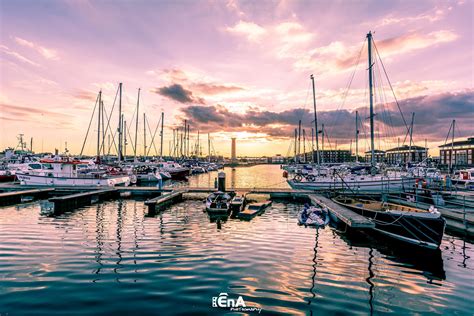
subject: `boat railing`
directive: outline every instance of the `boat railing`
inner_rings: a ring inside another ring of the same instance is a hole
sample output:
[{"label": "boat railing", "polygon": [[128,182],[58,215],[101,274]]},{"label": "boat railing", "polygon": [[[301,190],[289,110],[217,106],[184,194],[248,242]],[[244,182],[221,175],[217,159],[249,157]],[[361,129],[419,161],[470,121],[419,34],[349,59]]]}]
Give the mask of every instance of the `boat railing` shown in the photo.
[{"label": "boat railing", "polygon": [[[394,199],[403,202],[407,202],[418,208],[423,208],[428,209],[434,205],[444,216],[446,216],[453,213],[462,215],[462,219],[463,225],[468,226],[466,216],[474,213],[474,198],[470,198],[465,195],[456,195],[453,200],[447,200],[442,197],[441,192],[435,190],[425,189],[422,190],[415,188],[414,192],[391,193],[384,196],[388,199]],[[433,193],[439,194],[440,198],[437,202],[437,196],[433,196]],[[444,205],[439,204],[440,200],[444,201]],[[428,195],[425,193],[431,193]]]}]

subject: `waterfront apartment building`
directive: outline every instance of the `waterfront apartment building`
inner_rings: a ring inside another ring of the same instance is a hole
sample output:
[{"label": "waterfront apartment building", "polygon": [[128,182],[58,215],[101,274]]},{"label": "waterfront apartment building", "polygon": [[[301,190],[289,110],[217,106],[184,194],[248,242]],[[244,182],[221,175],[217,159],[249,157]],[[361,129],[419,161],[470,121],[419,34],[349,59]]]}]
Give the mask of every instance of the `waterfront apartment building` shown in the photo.
[{"label": "waterfront apartment building", "polygon": [[[354,160],[354,156],[353,158],[349,150],[320,150],[320,152],[321,162],[328,163],[339,163],[348,162]],[[311,152],[307,152],[309,153],[306,153],[306,161],[311,161]],[[313,158],[315,162],[317,161],[317,157],[316,156],[317,152],[315,150],[313,153]]]},{"label": "waterfront apartment building", "polygon": [[[375,158],[375,162],[377,163],[384,162],[385,160],[385,156],[386,152],[381,150],[374,150]],[[371,151],[366,151],[365,154],[365,161],[367,162],[371,162]]]},{"label": "waterfront apartment building", "polygon": [[451,165],[459,167],[474,167],[474,137],[470,137],[466,140],[462,141],[457,141],[439,146],[440,150],[440,165],[447,166]]},{"label": "waterfront apartment building", "polygon": [[278,154],[274,156],[268,158],[268,162],[271,163],[277,164],[281,164],[285,163],[285,159],[282,155]]},{"label": "waterfront apartment building", "polygon": [[427,158],[427,148],[419,146],[412,145],[411,148],[407,144],[402,146],[398,147],[387,150],[385,154],[385,161],[390,164],[397,164],[401,163],[404,164],[409,162],[413,163],[417,163],[422,161]]}]

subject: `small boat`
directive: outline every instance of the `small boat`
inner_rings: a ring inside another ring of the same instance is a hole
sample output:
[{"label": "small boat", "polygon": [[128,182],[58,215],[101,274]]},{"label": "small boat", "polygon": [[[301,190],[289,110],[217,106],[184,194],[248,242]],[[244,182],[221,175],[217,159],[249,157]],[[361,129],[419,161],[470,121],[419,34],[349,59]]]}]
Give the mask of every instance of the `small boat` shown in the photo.
[{"label": "small boat", "polygon": [[141,166],[133,168],[133,172],[136,176],[138,182],[143,183],[158,182],[162,181],[162,178],[159,171],[155,168],[148,166]]},{"label": "small boat", "polygon": [[191,173],[194,174],[199,174],[206,173],[207,171],[204,167],[200,166],[193,166],[191,169]]},{"label": "small boat", "polygon": [[264,201],[266,202],[248,204],[245,208],[245,210],[237,214],[237,217],[241,219],[249,220],[256,216],[257,215],[259,215],[264,212],[264,210],[272,204],[272,202],[270,201]]},{"label": "small boat", "polygon": [[15,179],[15,173],[7,169],[0,169],[0,182],[14,181]]},{"label": "small boat", "polygon": [[310,206],[306,204],[304,208],[302,209],[298,215],[298,224],[300,225],[318,227],[324,227],[329,223],[330,219],[328,212],[324,209],[314,206]]},{"label": "small boat", "polygon": [[445,220],[441,217],[441,213],[433,206],[428,210],[391,203],[369,200],[357,199],[341,196],[333,198],[333,201],[354,211],[355,212],[373,220],[375,224],[374,230],[395,239],[408,243],[431,249],[437,249],[441,243],[445,227]]},{"label": "small boat", "polygon": [[163,180],[168,180],[172,178],[171,174],[169,172],[163,171],[160,170],[159,173]]},{"label": "small boat", "polygon": [[210,194],[206,200],[206,211],[210,214],[227,214],[230,210],[230,204],[235,194],[234,192],[223,192],[219,191]]},{"label": "small boat", "polygon": [[459,187],[464,188],[470,190],[474,190],[474,168],[470,168],[472,169],[467,169],[456,171],[454,175],[451,180],[453,184]]},{"label": "small boat", "polygon": [[245,203],[245,196],[235,196],[232,200],[230,204],[230,208],[232,212],[232,213],[236,214],[243,211]]}]

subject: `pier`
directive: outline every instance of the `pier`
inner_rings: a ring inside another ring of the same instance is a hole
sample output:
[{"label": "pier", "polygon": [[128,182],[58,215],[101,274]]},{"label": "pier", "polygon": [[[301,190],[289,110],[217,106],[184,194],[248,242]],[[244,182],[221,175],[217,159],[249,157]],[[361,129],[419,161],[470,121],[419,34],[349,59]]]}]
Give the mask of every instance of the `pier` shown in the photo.
[{"label": "pier", "polygon": [[343,222],[349,227],[359,229],[375,228],[374,222],[369,219],[342,206],[334,202],[330,199],[321,195],[311,194],[308,197],[313,205],[317,205],[322,207],[327,208],[331,215],[336,217]]},{"label": "pier", "polygon": [[[36,189],[24,190],[6,192],[0,193],[0,206],[12,205],[13,204],[18,204],[22,202],[22,198],[27,197],[39,198],[43,198],[47,196],[51,192],[55,190],[54,188],[46,188],[42,189]],[[18,190],[18,186],[17,189]]]},{"label": "pier", "polygon": [[95,190],[87,192],[73,194],[69,195],[54,197],[49,199],[49,201],[54,203],[54,213],[60,213],[67,210],[72,210],[79,207],[90,205],[97,202],[116,197],[118,197],[119,193],[118,190],[112,188],[108,189]]},{"label": "pier", "polygon": [[175,203],[180,202],[183,200],[183,192],[181,191],[176,191],[178,192],[173,192],[165,194],[161,196],[145,201],[145,205],[149,206],[148,207],[148,215],[152,215],[156,213],[156,211],[160,211],[164,209],[170,205]]},{"label": "pier", "polygon": [[[106,188],[99,189],[88,187],[65,187],[41,188],[29,186],[21,186],[13,184],[1,184],[0,189],[0,205],[9,205],[21,203],[23,197],[44,198],[49,198],[49,201],[54,203],[55,213],[59,213],[95,203],[104,200],[123,197],[127,197],[139,199],[144,199],[150,216],[165,209],[171,205],[192,197],[191,194],[209,194],[218,190],[212,187],[168,187],[164,188],[135,186]],[[335,203],[321,192],[309,190],[301,190],[289,188],[255,188],[243,187],[227,189],[244,195],[257,194],[269,195],[270,199],[278,199],[296,201],[307,201],[315,205],[327,208],[333,219],[341,222],[353,229],[372,229],[375,225],[371,220]],[[474,210],[472,206],[474,202],[472,192],[463,192],[455,199],[447,201],[445,206],[436,206],[446,221],[446,229],[459,233],[474,236]],[[370,196],[374,198],[378,198],[408,206],[428,209],[431,204],[417,201],[409,201],[398,193],[386,195],[376,194],[372,192],[358,192],[355,196]]]}]

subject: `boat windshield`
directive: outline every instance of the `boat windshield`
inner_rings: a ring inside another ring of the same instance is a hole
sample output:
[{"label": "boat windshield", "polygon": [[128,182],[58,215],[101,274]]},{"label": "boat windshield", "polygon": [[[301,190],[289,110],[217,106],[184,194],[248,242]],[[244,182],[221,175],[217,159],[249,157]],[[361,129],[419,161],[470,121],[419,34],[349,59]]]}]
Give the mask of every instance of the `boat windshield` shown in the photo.
[{"label": "boat windshield", "polygon": [[248,209],[253,210],[257,210],[261,207],[258,205],[250,205],[248,208]]}]

